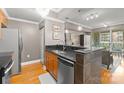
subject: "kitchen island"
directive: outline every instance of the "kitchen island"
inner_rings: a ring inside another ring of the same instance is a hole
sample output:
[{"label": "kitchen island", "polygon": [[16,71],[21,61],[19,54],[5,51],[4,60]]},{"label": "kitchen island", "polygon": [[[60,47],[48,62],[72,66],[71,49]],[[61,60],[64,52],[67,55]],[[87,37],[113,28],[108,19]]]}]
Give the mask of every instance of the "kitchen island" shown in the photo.
[{"label": "kitchen island", "polygon": [[86,49],[76,50],[76,62],[74,66],[74,74],[75,72],[74,76],[75,80],[74,82],[77,84],[97,84],[101,83],[100,80],[100,73],[102,65],[102,50],[103,52],[104,48],[99,48],[93,47],[90,49]]},{"label": "kitchen island", "polygon": [[[81,49],[85,49],[82,47],[69,46],[57,45],[53,45],[49,46],[46,46],[45,57],[45,63],[47,71],[54,77],[57,82],[58,78],[58,75],[59,71],[58,73],[60,66],[59,68],[60,58],[65,59],[67,63],[70,62],[69,64],[71,65],[75,65],[74,64],[76,61],[76,55],[74,50]],[[64,50],[63,52],[63,48],[64,46]]]},{"label": "kitchen island", "polygon": [[[67,48],[63,51],[63,47],[62,45],[57,46],[55,45],[53,46],[47,46],[46,49],[46,60],[45,62],[47,70],[49,71],[56,80],[58,80],[59,70],[58,72],[59,68],[60,60],[58,60],[60,57],[66,59],[64,60],[69,60],[65,62],[69,63],[67,62],[69,62],[73,65],[74,71],[73,70],[74,76],[73,76],[74,78],[74,83],[79,84],[93,84],[100,83],[100,75],[102,60],[102,52],[103,48],[95,48],[95,47],[91,49],[87,49],[83,47],[66,46],[63,46]],[[49,53],[49,57],[48,55]]]}]

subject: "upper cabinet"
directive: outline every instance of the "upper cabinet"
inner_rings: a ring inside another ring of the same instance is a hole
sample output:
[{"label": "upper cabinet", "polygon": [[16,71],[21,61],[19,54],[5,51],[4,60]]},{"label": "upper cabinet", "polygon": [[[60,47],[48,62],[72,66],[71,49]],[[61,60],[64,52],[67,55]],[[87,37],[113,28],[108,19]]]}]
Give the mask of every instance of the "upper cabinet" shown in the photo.
[{"label": "upper cabinet", "polygon": [[6,28],[7,26],[7,18],[1,8],[0,10],[0,25],[2,28]]}]

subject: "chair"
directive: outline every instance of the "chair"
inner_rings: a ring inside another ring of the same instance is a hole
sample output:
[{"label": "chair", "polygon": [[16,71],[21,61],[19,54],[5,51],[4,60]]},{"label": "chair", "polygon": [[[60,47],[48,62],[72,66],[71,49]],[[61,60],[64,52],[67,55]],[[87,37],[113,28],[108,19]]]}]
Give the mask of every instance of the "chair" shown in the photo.
[{"label": "chair", "polygon": [[107,65],[107,69],[109,69],[110,64],[113,64],[113,56],[110,54],[113,54],[109,51],[104,50],[102,54],[102,64]]}]

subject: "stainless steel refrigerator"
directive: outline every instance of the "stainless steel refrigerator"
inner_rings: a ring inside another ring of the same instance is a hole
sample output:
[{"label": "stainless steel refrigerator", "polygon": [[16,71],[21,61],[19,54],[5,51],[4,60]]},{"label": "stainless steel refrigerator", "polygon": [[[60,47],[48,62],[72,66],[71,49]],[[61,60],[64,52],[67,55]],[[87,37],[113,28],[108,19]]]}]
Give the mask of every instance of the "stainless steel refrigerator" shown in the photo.
[{"label": "stainless steel refrigerator", "polygon": [[13,51],[14,52],[13,61],[14,59],[14,64],[11,71],[12,74],[19,74],[21,71],[21,55],[23,48],[23,43],[21,33],[18,29],[14,29],[4,28],[6,29],[1,29],[1,33],[0,46],[0,52],[6,52]]}]

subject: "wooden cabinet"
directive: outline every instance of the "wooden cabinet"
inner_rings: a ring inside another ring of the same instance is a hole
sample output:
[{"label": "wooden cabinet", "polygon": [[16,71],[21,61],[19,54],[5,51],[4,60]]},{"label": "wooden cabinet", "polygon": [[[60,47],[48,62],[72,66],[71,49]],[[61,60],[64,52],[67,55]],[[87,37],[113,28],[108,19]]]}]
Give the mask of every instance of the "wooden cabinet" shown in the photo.
[{"label": "wooden cabinet", "polygon": [[4,28],[7,26],[7,18],[1,9],[0,10],[0,24],[2,25],[0,25],[3,29]]},{"label": "wooden cabinet", "polygon": [[46,51],[45,54],[45,59],[46,57],[45,62],[46,68],[49,73],[57,80],[58,66],[58,60],[57,55],[54,54],[54,53]]},{"label": "wooden cabinet", "polygon": [[58,67],[58,59],[56,55],[53,55],[53,73],[56,79],[57,79]]},{"label": "wooden cabinet", "polygon": [[48,58],[49,60],[48,52],[45,52],[45,61],[46,69],[49,70],[49,61]]}]

